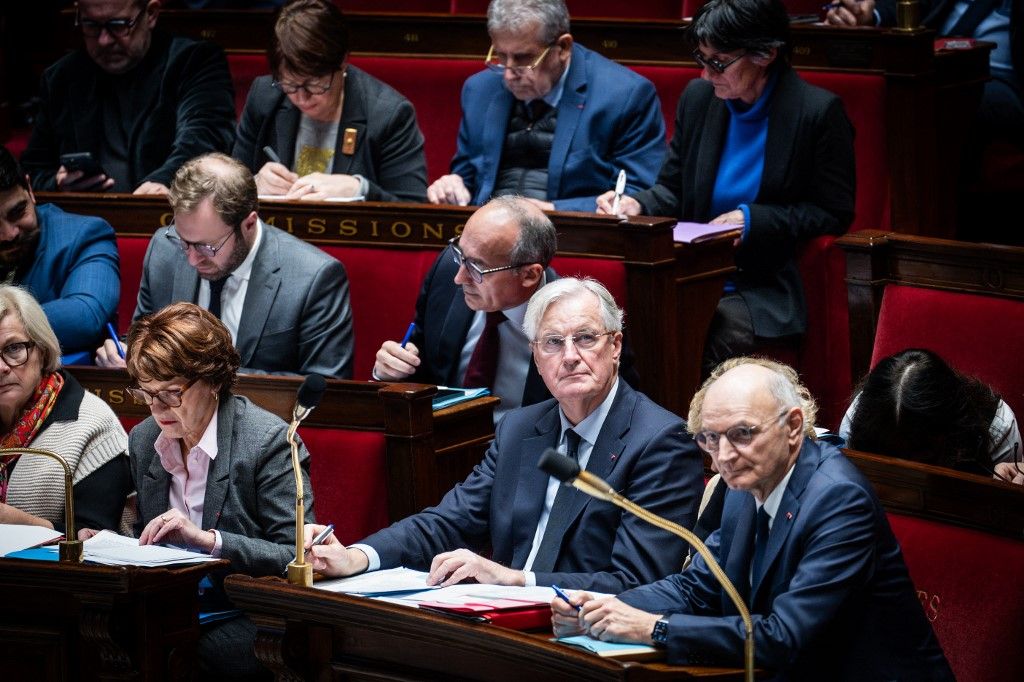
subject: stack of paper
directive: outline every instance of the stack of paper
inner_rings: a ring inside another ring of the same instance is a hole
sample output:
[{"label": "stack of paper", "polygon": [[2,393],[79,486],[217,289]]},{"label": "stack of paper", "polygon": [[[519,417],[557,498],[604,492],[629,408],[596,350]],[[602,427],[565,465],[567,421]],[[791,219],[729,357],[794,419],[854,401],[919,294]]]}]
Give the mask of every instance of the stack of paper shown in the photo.
[{"label": "stack of paper", "polygon": [[106,565],[125,565],[154,567],[208,562],[218,560],[210,555],[190,551],[174,547],[157,545],[139,545],[137,539],[126,537],[107,531],[102,531],[84,542],[84,561]]},{"label": "stack of paper", "polygon": [[608,657],[626,660],[656,660],[664,658],[665,652],[654,647],[642,644],[610,642],[598,640],[585,635],[556,638],[557,642],[585,650],[602,657]]},{"label": "stack of paper", "polygon": [[374,571],[346,578],[318,581],[313,584],[315,588],[329,591],[368,596],[374,596],[423,591],[434,589],[427,585],[426,580],[428,573],[400,567],[386,570]]},{"label": "stack of paper", "polygon": [[40,526],[11,524],[0,524],[0,556],[38,546],[63,538],[63,533]]}]

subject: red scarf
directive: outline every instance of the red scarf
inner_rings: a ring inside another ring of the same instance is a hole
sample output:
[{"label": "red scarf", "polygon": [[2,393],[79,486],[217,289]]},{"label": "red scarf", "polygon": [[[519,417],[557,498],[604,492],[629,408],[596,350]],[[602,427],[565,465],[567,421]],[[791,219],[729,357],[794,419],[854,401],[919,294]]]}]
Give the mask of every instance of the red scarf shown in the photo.
[{"label": "red scarf", "polygon": [[[32,397],[28,403],[29,407],[25,409],[9,431],[0,437],[0,447],[5,448],[28,447],[43,423],[51,412],[64,383],[63,376],[55,371],[42,377]],[[9,477],[8,470],[20,458],[20,454],[0,456],[0,503],[6,503]]]}]

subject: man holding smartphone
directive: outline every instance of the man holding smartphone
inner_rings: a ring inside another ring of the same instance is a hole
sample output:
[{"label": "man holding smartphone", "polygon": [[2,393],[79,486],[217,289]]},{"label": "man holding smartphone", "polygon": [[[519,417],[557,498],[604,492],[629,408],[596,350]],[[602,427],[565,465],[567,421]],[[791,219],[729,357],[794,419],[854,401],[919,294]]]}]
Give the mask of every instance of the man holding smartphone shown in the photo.
[{"label": "man holding smartphone", "polygon": [[223,52],[210,43],[172,36],[156,30],[160,0],[78,0],[76,22],[83,35],[84,47],[62,58],[44,72],[40,87],[41,104],[30,141],[20,160],[37,190],[133,192],[137,194],[165,194],[177,168],[187,160],[209,151],[229,152],[233,143],[235,118],[232,84]]}]

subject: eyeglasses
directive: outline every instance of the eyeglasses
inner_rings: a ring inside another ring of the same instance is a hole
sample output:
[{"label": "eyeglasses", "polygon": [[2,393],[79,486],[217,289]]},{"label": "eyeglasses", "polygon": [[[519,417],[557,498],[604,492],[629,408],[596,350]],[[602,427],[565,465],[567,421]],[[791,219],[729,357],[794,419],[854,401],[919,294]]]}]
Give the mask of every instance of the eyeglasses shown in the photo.
[{"label": "eyeglasses", "polygon": [[140,404],[152,405],[154,400],[158,400],[166,406],[172,408],[181,406],[182,402],[182,396],[197,380],[188,381],[181,389],[171,389],[152,392],[140,387],[126,387],[126,389],[136,402]]},{"label": "eyeglasses", "polygon": [[482,283],[485,275],[526,266],[531,263],[524,263],[512,264],[493,268],[483,269],[474,263],[467,260],[460,248],[458,246],[459,237],[454,237],[448,242],[452,249],[453,253],[453,259],[458,266],[465,268],[474,282],[478,284]]},{"label": "eyeglasses", "polygon": [[7,345],[0,349],[0,358],[10,367],[17,367],[25,364],[28,360],[30,350],[37,345],[34,341],[24,341],[20,342],[14,342]]},{"label": "eyeglasses", "polygon": [[309,96],[314,96],[323,95],[331,89],[335,72],[332,72],[327,84],[305,81],[298,84],[274,80],[272,84],[286,94],[290,95],[302,90]]},{"label": "eyeglasses", "polygon": [[578,351],[589,351],[596,347],[601,338],[616,333],[610,331],[599,333],[588,331],[581,331],[573,334],[564,336],[552,335],[545,336],[538,340],[532,342],[544,355],[557,355],[563,353],[569,340]]},{"label": "eyeglasses", "polygon": [[738,425],[732,426],[723,433],[711,431],[702,431],[695,434],[695,440],[702,449],[711,454],[718,453],[720,440],[723,436],[736,448],[746,447],[750,445],[755,435],[763,431],[766,424],[773,424],[789,412],[788,407],[776,416],[754,426]]},{"label": "eyeglasses", "polygon": [[104,22],[100,22],[82,18],[80,10],[76,11],[76,26],[80,27],[84,35],[91,37],[98,37],[104,30],[111,36],[120,38],[126,36],[131,32],[138,22],[141,16],[145,10],[144,6],[132,19],[111,19]]},{"label": "eyeglasses", "polygon": [[507,66],[504,60],[498,55],[494,55],[494,46],[492,45],[489,50],[484,62],[486,67],[491,70],[498,73],[503,73],[507,71],[517,76],[522,76],[532,72],[539,67],[555,43],[547,46],[533,62],[527,65],[515,66]]},{"label": "eyeglasses", "polygon": [[230,237],[238,231],[233,229],[218,245],[212,245],[188,241],[181,238],[169,226],[165,233],[166,238],[184,253],[187,253],[190,247],[194,249],[198,255],[207,258],[214,258],[219,251],[223,248]]},{"label": "eyeglasses", "polygon": [[727,62],[723,62],[714,58],[704,56],[699,49],[695,49],[692,54],[693,58],[698,64],[720,74],[724,73],[727,68],[739,61],[742,57],[746,56],[746,52],[741,54]]}]

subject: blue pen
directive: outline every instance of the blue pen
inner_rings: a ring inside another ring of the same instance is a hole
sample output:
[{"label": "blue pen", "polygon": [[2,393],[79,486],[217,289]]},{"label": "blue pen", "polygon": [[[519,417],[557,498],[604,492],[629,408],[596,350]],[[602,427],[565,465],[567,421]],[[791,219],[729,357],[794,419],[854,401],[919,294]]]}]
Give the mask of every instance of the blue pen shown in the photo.
[{"label": "blue pen", "polygon": [[402,348],[405,348],[416,328],[415,322],[411,322],[408,327],[406,332],[402,339],[400,344]]},{"label": "blue pen", "polygon": [[125,353],[122,347],[115,329],[112,323],[108,322],[106,325],[108,333],[110,337],[114,342],[118,353],[121,359],[125,359]]},{"label": "blue pen", "polygon": [[578,612],[581,608],[579,605],[573,604],[567,594],[562,591],[558,586],[552,585],[551,587],[557,596]]}]

